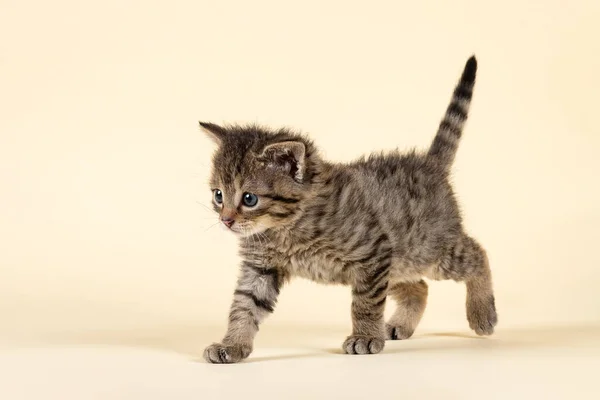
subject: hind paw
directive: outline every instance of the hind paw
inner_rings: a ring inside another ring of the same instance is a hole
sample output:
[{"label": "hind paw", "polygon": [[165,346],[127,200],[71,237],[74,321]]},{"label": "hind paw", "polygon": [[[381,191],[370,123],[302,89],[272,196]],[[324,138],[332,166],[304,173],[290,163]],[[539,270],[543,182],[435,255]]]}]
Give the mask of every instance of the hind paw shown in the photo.
[{"label": "hind paw", "polygon": [[411,329],[404,326],[396,326],[386,323],[385,327],[386,335],[386,340],[402,340],[410,338],[414,334],[414,329]]},{"label": "hind paw", "polygon": [[496,325],[498,321],[494,298],[492,298],[485,301],[472,301],[467,304],[467,317],[470,327],[476,334],[481,336],[493,334]]}]

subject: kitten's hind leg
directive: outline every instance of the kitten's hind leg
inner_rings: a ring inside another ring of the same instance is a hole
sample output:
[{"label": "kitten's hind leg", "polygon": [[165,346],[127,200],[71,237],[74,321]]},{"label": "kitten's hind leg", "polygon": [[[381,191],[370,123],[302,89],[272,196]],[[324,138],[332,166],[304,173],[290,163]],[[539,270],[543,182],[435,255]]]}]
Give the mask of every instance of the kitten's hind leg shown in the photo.
[{"label": "kitten's hind leg", "polygon": [[488,259],[485,250],[473,239],[467,235],[463,235],[440,264],[439,268],[448,279],[465,282],[467,287],[466,310],[470,327],[479,335],[491,335],[497,323],[497,315],[492,283],[492,277]]},{"label": "kitten's hind leg", "polygon": [[396,301],[397,305],[396,311],[386,325],[386,339],[391,340],[399,340],[411,338],[423,314],[426,306],[428,293],[428,287],[425,281],[421,280],[417,282],[399,282],[390,287],[388,294]]}]

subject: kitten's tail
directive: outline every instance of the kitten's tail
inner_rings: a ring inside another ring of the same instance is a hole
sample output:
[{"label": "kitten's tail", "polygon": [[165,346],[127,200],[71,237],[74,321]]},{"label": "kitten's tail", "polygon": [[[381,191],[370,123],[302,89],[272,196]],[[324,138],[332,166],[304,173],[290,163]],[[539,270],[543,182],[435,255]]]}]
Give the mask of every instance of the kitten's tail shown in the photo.
[{"label": "kitten's tail", "polygon": [[469,108],[472,97],[477,68],[477,62],[475,56],[471,56],[467,62],[461,77],[453,93],[452,99],[440,124],[436,135],[428,152],[429,157],[436,158],[441,165],[448,171],[453,162],[465,122],[466,122]]}]

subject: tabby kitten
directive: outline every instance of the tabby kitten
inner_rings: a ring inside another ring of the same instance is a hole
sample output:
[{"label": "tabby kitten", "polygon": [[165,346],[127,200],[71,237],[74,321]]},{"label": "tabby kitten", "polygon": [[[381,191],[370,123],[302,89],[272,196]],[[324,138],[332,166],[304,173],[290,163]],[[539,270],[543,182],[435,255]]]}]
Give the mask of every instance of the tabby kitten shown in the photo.
[{"label": "tabby kitten", "polygon": [[[260,322],[274,310],[282,286],[296,275],[321,283],[350,285],[352,289],[352,334],[343,342],[343,350],[349,354],[373,354],[382,351],[386,339],[407,339],[412,335],[423,314],[429,289],[423,278],[465,281],[467,289],[466,310],[470,327],[479,335],[491,335],[497,322],[490,268],[484,249],[463,230],[459,208],[448,179],[472,96],[477,66],[474,56],[467,63],[431,147],[427,152],[375,154],[348,164],[331,163],[321,158],[313,142],[304,136],[282,129],[272,132],[256,126],[221,126],[203,122],[199,123],[219,147],[214,155],[211,181],[214,208],[223,224],[240,237],[241,270],[230,311],[227,332],[221,343],[211,344],[204,352],[204,358],[210,363],[236,363],[249,356]],[[384,323],[384,307],[388,296],[396,301],[397,309],[389,321]]]}]

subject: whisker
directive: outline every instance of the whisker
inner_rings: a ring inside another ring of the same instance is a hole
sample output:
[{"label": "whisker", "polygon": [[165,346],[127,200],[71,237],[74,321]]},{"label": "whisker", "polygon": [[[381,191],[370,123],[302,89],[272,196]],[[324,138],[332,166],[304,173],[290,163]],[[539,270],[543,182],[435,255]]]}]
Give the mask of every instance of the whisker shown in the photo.
[{"label": "whisker", "polygon": [[206,227],[205,232],[211,228],[217,225],[218,223],[219,225],[219,221],[217,221],[217,222],[213,224],[207,228]]},{"label": "whisker", "polygon": [[261,234],[260,232],[255,234],[258,242],[259,242],[259,245],[264,248],[264,244],[260,235]]},{"label": "whisker", "polygon": [[207,206],[201,202],[200,201],[196,201],[196,203],[200,205],[207,210],[212,213],[216,212],[212,209]]},{"label": "whisker", "polygon": [[[261,246],[264,248],[268,247],[267,246],[267,240],[266,235],[263,234],[265,233],[260,232],[258,236],[260,241],[261,241]],[[263,241],[264,239],[264,243]]]},{"label": "whisker", "polygon": [[[257,239],[255,236],[256,235],[251,235],[251,236],[253,243],[254,251],[257,251],[258,248]],[[247,229],[247,232],[250,232],[250,229]]]}]

